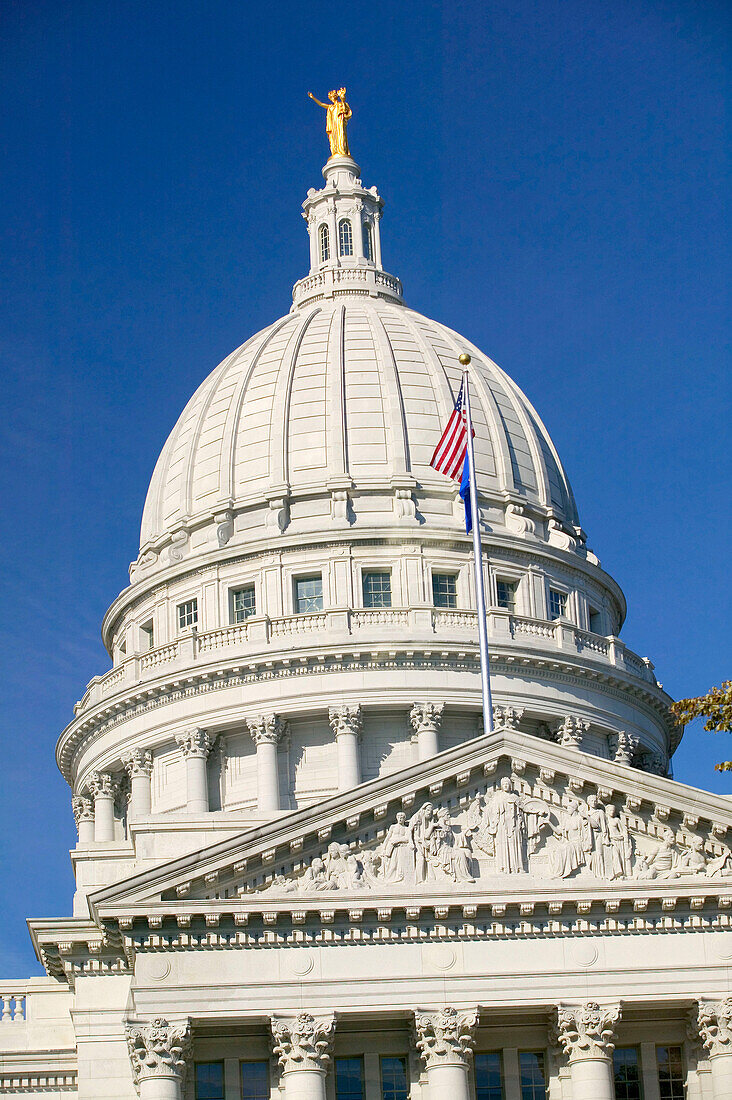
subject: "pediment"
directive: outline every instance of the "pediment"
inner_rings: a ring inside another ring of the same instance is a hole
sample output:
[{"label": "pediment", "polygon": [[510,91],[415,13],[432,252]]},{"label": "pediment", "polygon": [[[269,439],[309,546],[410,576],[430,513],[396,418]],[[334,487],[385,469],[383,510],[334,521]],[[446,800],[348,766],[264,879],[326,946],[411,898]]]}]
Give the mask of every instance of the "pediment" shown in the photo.
[{"label": "pediment", "polygon": [[327,921],[338,908],[358,913],[365,905],[384,912],[423,905],[467,907],[556,903],[607,898],[730,896],[732,889],[732,852],[728,844],[732,805],[727,799],[511,730],[498,729],[414,766],[367,784],[95,893],[90,899],[94,918],[129,929],[136,919],[152,919],[155,928],[168,916],[184,928],[201,915],[213,926],[222,913],[240,924],[263,914],[318,912]]}]

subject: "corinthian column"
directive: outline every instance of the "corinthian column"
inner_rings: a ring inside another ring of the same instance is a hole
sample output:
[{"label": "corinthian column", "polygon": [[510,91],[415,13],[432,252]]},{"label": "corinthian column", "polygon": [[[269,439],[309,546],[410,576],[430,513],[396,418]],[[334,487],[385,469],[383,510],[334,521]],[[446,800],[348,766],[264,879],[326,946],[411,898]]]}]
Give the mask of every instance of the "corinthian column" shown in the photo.
[{"label": "corinthian column", "polygon": [[151,752],[140,748],[136,748],[122,757],[122,761],[130,780],[130,802],[129,813],[132,820],[151,814],[151,790],[152,756]]},{"label": "corinthian column", "polygon": [[205,730],[198,728],[192,728],[182,735],[177,736],[176,740],[182,751],[186,766],[187,812],[192,813],[208,813],[209,809],[207,768],[207,759],[212,746],[212,740]]},{"label": "corinthian column", "polygon": [[614,1028],[621,1016],[621,1008],[619,1004],[601,1006],[594,1002],[588,1002],[582,1005],[560,1005],[557,1011],[556,1039],[568,1058],[571,1076],[573,1100],[614,1100],[614,1079],[612,1057],[614,1046]]},{"label": "corinthian column", "polygon": [[350,790],[361,784],[361,775],[359,753],[359,743],[362,727],[362,714],[360,705],[350,707],[344,706],[330,709],[329,714],[330,725],[336,739],[338,764],[338,790]]},{"label": "corinthian column", "polygon": [[700,1000],[698,1005],[697,1024],[702,1043],[708,1052],[712,1080],[714,1100],[728,1100],[732,1095],[732,998],[728,997],[720,1000]]},{"label": "corinthian column", "polygon": [[78,842],[81,847],[93,843],[95,836],[95,816],[93,804],[90,798],[83,796],[74,796],[72,800],[72,808],[78,832]]},{"label": "corinthian column", "polygon": [[138,1087],[140,1100],[183,1100],[183,1088],[186,1066],[186,1059],[190,1051],[190,1034],[188,1022],[172,1026],[165,1018],[155,1018],[147,1025],[126,1025],[127,1041],[135,1082]]},{"label": "corinthian column", "polygon": [[99,842],[112,842],[114,838],[114,806],[117,790],[117,786],[113,776],[109,773],[92,772],[89,777],[87,785],[93,797],[94,803],[94,841]]},{"label": "corinthian column", "polygon": [[437,1011],[416,1010],[415,1015],[415,1030],[416,1044],[427,1072],[430,1100],[470,1100],[468,1073],[472,1051],[474,1031],[478,1020],[477,1009],[459,1011],[452,1007],[446,1007]]},{"label": "corinthian column", "polygon": [[271,1023],[273,1042],[273,1052],[278,1058],[282,1074],[286,1100],[326,1100],[325,1077],[330,1059],[335,1023],[334,1013],[314,1016],[306,1012],[291,1016],[272,1016]]},{"label": "corinthian column", "polygon": [[438,734],[441,722],[444,704],[422,703],[415,703],[410,713],[410,719],[417,736],[418,756],[420,761],[430,758],[439,752],[439,745]]},{"label": "corinthian column", "polygon": [[280,809],[279,777],[278,766],[278,745],[286,732],[286,724],[275,714],[257,716],[247,720],[249,732],[256,746],[257,762],[257,805],[260,812],[266,813]]}]

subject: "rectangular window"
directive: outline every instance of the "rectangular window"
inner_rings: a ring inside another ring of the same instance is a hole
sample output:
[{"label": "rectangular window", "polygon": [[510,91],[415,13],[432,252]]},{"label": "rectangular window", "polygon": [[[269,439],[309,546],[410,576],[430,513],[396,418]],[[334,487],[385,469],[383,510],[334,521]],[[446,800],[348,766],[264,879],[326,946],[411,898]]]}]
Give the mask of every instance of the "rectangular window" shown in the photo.
[{"label": "rectangular window", "polygon": [[322,577],[318,575],[295,579],[295,610],[298,615],[323,611],[323,598]]},{"label": "rectangular window", "polygon": [[408,1096],[407,1061],[405,1057],[381,1057],[381,1072],[382,1100],[407,1100]]},{"label": "rectangular window", "polygon": [[457,576],[454,574],[432,573],[432,583],[433,603],[436,608],[440,608],[453,609],[457,607]]},{"label": "rectangular window", "polygon": [[643,1100],[638,1053],[637,1047],[627,1047],[625,1048],[616,1048],[613,1055],[615,1094],[616,1100]]},{"label": "rectangular window", "polygon": [[242,1061],[240,1065],[241,1087],[241,1100],[269,1100],[270,1094],[269,1065],[268,1061]]},{"label": "rectangular window", "polygon": [[502,1073],[502,1061],[500,1051],[486,1054],[476,1054],[474,1061],[475,1085],[476,1100],[504,1100]]},{"label": "rectangular window", "polygon": [[555,589],[549,589],[549,616],[551,620],[566,616],[568,598],[566,594]]},{"label": "rectangular window", "polygon": [[335,1090],[336,1100],[363,1100],[364,1094],[364,1065],[362,1057],[351,1057],[347,1058],[336,1058],[334,1063],[335,1077]]},{"label": "rectangular window", "polygon": [[390,608],[392,604],[391,595],[391,574],[387,570],[377,572],[364,572],[362,578],[363,600],[364,608]]},{"label": "rectangular window", "polygon": [[684,1100],[685,1095],[682,1050],[680,1046],[658,1046],[656,1049],[659,1090],[661,1100]]},{"label": "rectangular window", "polygon": [[519,1061],[521,1100],[547,1100],[547,1091],[545,1071],[545,1063],[544,1052],[519,1052]]},{"label": "rectangular window", "polygon": [[195,1100],[224,1100],[224,1062],[201,1062],[195,1063]]},{"label": "rectangular window", "polygon": [[602,631],[602,619],[601,612],[591,607],[588,609],[589,627],[590,632],[601,635]]},{"label": "rectangular window", "polygon": [[197,599],[190,600],[178,605],[177,609],[178,615],[178,627],[181,630],[197,625],[198,620]]},{"label": "rectangular window", "polygon": [[145,650],[150,650],[154,648],[154,625],[152,619],[140,626],[142,648]]},{"label": "rectangular window", "polygon": [[255,586],[253,584],[232,591],[232,602],[233,622],[236,624],[244,622],[247,618],[256,614]]},{"label": "rectangular window", "polygon": [[497,606],[507,610],[513,615],[516,610],[516,594],[519,583],[501,579],[497,579]]}]

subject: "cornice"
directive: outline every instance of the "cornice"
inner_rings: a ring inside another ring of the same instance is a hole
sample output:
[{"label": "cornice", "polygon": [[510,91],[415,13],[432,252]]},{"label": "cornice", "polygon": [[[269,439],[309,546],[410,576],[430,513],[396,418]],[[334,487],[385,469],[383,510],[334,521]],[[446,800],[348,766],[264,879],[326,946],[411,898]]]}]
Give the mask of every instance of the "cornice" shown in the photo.
[{"label": "cornice", "polygon": [[[290,657],[263,655],[248,660],[235,657],[177,670],[134,687],[126,693],[111,697],[69,724],[60,736],[56,751],[57,764],[69,784],[73,783],[74,760],[91,739],[129,719],[163,705],[225,688],[311,674],[315,670],[329,672],[362,672],[368,669],[447,669],[480,672],[477,644],[444,643],[437,637],[433,645],[420,647],[394,641],[333,646],[338,656],[308,649],[299,650],[297,664]],[[586,686],[589,679],[593,688],[618,699],[627,699],[628,695],[652,718],[669,728],[668,709],[670,696],[639,679],[634,684],[629,675],[621,677],[614,666],[601,666],[574,656],[544,655],[491,645],[492,670],[508,676],[533,677],[552,682]]]}]

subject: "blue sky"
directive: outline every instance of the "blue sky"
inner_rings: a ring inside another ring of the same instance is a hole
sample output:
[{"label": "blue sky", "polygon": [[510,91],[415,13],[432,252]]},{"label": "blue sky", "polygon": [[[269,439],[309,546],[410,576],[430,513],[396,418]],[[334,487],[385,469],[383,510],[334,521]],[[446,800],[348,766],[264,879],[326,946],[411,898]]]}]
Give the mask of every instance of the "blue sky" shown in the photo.
[{"label": "blue sky", "polygon": [[[722,203],[730,172],[723,154],[723,72],[729,49],[729,14],[723,2],[548,0],[442,3],[373,0],[368,6],[282,0],[275,6],[197,0],[51,3],[5,0],[0,47],[2,96],[0,335],[5,412],[1,444],[3,761],[0,773],[4,880],[0,977],[38,973],[24,918],[70,913],[72,881],[67,850],[76,842],[68,790],[55,767],[53,747],[87,681],[109,665],[98,635],[102,614],[126,581],[149,477],[163,441],[195,386],[236,345],[289,308],[291,284],[306,272],[308,249],[299,207],[327,155],[322,112],[306,98],[345,82],[354,112],[349,139],[367,186],[376,183],[387,203],[382,227],[385,267],[402,278],[409,305],[467,334],[513,376],[539,408],[569,472],[590,544],[626,592],[630,611],[623,636],[633,650],[652,657],[666,689],[677,695],[699,693],[730,674],[730,396],[726,286],[730,241]],[[713,772],[713,762],[732,750],[729,736],[704,734],[696,723],[675,758],[676,778],[722,792],[732,791],[732,777]]]}]

